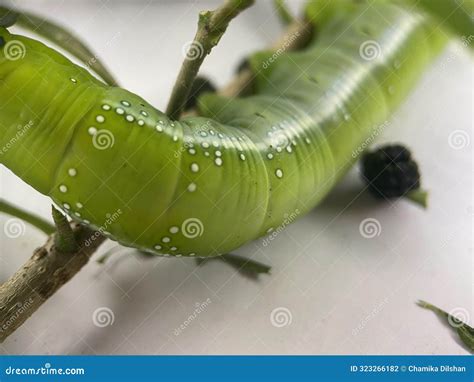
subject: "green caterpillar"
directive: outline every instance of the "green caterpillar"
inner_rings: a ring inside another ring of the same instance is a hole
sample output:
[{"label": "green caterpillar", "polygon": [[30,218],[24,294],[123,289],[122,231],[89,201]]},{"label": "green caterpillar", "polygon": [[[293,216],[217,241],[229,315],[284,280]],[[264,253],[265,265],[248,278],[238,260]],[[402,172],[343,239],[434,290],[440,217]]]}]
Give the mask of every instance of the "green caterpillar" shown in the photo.
[{"label": "green caterpillar", "polygon": [[[215,256],[224,254],[278,227],[290,214],[307,212],[321,200],[355,161],[354,153],[405,97],[423,70],[443,47],[446,38],[431,17],[400,2],[320,1],[308,6],[307,13],[318,27],[318,33],[307,48],[298,52],[260,53],[251,58],[251,65],[256,75],[255,94],[245,98],[227,99],[212,95],[201,97],[199,104],[200,116],[173,121],[138,96],[123,89],[107,86],[57,52],[32,39],[10,33],[0,27],[0,148],[0,162],[40,192],[49,196],[71,217],[96,228],[123,244],[164,255],[185,256]],[[14,138],[29,125],[20,140]]]}]

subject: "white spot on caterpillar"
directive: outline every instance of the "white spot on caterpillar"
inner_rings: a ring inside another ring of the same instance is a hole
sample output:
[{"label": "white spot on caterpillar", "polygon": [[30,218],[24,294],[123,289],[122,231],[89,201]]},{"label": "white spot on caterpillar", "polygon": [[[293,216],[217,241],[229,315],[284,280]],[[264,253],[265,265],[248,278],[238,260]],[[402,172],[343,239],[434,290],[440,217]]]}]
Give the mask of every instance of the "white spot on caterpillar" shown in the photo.
[{"label": "white spot on caterpillar", "polygon": [[74,168],[70,168],[68,171],[69,176],[74,177],[77,175],[77,170]]},{"label": "white spot on caterpillar", "polygon": [[86,219],[85,219],[82,221],[86,224],[90,224],[90,221]]},{"label": "white spot on caterpillar", "polygon": [[200,134],[202,137],[206,137],[208,135],[207,132],[203,131],[201,131]]},{"label": "white spot on caterpillar", "polygon": [[165,123],[161,120],[159,120],[158,123],[162,125]]},{"label": "white spot on caterpillar", "polygon": [[77,208],[82,209],[83,208],[83,204],[79,202],[77,202],[76,205]]},{"label": "white spot on caterpillar", "polygon": [[189,253],[189,256],[194,256],[197,254],[193,253]]},{"label": "white spot on caterpillar", "polygon": [[74,78],[70,78],[70,81],[74,83],[75,85],[77,82],[78,81]]},{"label": "white spot on caterpillar", "polygon": [[96,117],[96,121],[99,123],[101,123],[105,122],[105,117],[103,115],[99,115]]},{"label": "white spot on caterpillar", "polygon": [[162,240],[163,243],[168,243],[172,240],[168,237],[163,237]]},{"label": "white spot on caterpillar", "polygon": [[216,148],[220,147],[219,146],[219,145],[218,141],[214,140],[212,143],[212,145]]},{"label": "white spot on caterpillar", "polygon": [[200,145],[202,145],[202,147],[206,149],[210,147],[210,146],[208,142],[204,142]]},{"label": "white spot on caterpillar", "polygon": [[141,126],[142,126],[146,123],[144,121],[140,119],[139,121],[138,119],[138,125]]},{"label": "white spot on caterpillar", "polygon": [[81,214],[78,212],[74,212],[74,215],[78,216],[76,217],[81,217]]},{"label": "white spot on caterpillar", "polygon": [[157,131],[161,133],[162,131],[163,133],[163,127],[160,125],[156,125],[156,127],[155,127]]},{"label": "white spot on caterpillar", "polygon": [[94,127],[89,127],[88,130],[89,135],[93,136],[97,134],[97,129]]},{"label": "white spot on caterpillar", "polygon": [[190,167],[192,172],[197,173],[199,170],[199,165],[196,163],[192,163]]},{"label": "white spot on caterpillar", "polygon": [[147,112],[142,110],[141,112],[140,110],[140,114],[141,114],[146,117],[150,116],[149,115]]},{"label": "white spot on caterpillar", "polygon": [[103,104],[102,107],[103,110],[107,111],[111,110],[111,106],[107,104]]},{"label": "white spot on caterpillar", "polygon": [[217,166],[221,166],[223,163],[222,159],[219,157],[218,156],[215,160],[215,163]]},{"label": "white spot on caterpillar", "polygon": [[209,152],[205,151],[207,152],[204,152],[204,154],[207,158],[208,157],[210,156]]},{"label": "white spot on caterpillar", "polygon": [[189,154],[191,155],[195,155],[196,154],[196,150],[194,148],[190,148],[188,151]]},{"label": "white spot on caterpillar", "polygon": [[130,122],[132,122],[136,119],[131,115],[130,114],[126,116],[126,120]]},{"label": "white spot on caterpillar", "polygon": [[173,137],[173,141],[176,142],[178,141],[178,136],[174,135]]},{"label": "white spot on caterpillar", "polygon": [[289,153],[293,152],[292,151],[291,145],[290,147],[289,144],[286,148],[286,151]]},{"label": "white spot on caterpillar", "polygon": [[224,135],[222,133],[218,133],[218,137],[222,139],[224,138]]},{"label": "white spot on caterpillar", "polygon": [[211,135],[215,135],[215,132],[211,129],[210,131],[209,129],[209,134]]},{"label": "white spot on caterpillar", "polygon": [[222,155],[222,154],[218,149],[215,153],[215,154],[217,157],[221,157]]},{"label": "white spot on caterpillar", "polygon": [[182,257],[182,254],[176,254],[175,257]]},{"label": "white spot on caterpillar", "polygon": [[130,107],[131,106],[130,102],[126,101],[127,100],[123,100],[122,99],[121,104],[126,107]]},{"label": "white spot on caterpillar", "polygon": [[196,191],[197,187],[195,183],[190,183],[187,188],[187,189],[189,192],[193,192]]},{"label": "white spot on caterpillar", "polygon": [[162,246],[158,244],[159,245],[155,245],[154,247],[157,251],[158,250],[162,249]]},{"label": "white spot on caterpillar", "polygon": [[68,210],[70,209],[70,205],[67,203],[63,203],[63,207]]},{"label": "white spot on caterpillar", "polygon": [[267,156],[267,158],[271,160],[272,158],[273,160],[273,156],[274,157],[272,153],[268,153]]},{"label": "white spot on caterpillar", "polygon": [[278,178],[282,178],[283,176],[283,171],[281,169],[277,169],[275,172],[275,174]]},{"label": "white spot on caterpillar", "polygon": [[169,231],[171,232],[169,233],[176,234],[178,231],[179,233],[179,227],[175,226],[171,226],[173,227],[170,227]]},{"label": "white spot on caterpillar", "polygon": [[311,142],[309,138],[305,138],[305,142],[308,144],[312,143]]},{"label": "white spot on caterpillar", "polygon": [[280,153],[282,152],[282,148],[281,147],[277,147],[276,150],[279,154]]},{"label": "white spot on caterpillar", "polygon": [[245,161],[246,159],[245,155],[244,155],[242,152],[239,156],[242,161]]},{"label": "white spot on caterpillar", "polygon": [[115,110],[117,114],[122,115],[126,112],[125,111],[123,108],[117,107]]},{"label": "white spot on caterpillar", "polygon": [[174,246],[169,249],[172,251],[176,251],[177,249],[178,248]]},{"label": "white spot on caterpillar", "polygon": [[66,185],[60,185],[59,188],[60,192],[65,193],[69,190],[68,189]]}]

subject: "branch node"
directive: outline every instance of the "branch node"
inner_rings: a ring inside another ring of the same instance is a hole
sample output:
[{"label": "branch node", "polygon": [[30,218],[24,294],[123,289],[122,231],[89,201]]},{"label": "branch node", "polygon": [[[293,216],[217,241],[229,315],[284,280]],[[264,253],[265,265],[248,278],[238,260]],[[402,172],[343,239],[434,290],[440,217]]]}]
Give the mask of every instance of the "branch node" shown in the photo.
[{"label": "branch node", "polygon": [[58,210],[52,205],[52,214],[57,230],[54,236],[54,242],[56,247],[60,252],[69,253],[73,252],[77,250],[77,243],[74,234],[70,225],[66,217]]}]

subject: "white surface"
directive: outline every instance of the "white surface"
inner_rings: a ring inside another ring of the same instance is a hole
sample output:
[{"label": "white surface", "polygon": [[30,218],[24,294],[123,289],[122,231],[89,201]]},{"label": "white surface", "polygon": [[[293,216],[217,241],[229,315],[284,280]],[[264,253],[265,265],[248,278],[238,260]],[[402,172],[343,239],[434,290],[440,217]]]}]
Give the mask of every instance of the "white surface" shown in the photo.
[{"label": "white surface", "polygon": [[[450,48],[426,74],[413,94],[391,120],[378,142],[400,141],[411,147],[421,166],[424,187],[431,191],[429,209],[424,211],[403,200],[394,204],[377,204],[367,193],[360,194],[362,186],[355,169],[317,209],[290,226],[266,247],[259,241],[249,244],[236,252],[272,265],[272,274],[255,282],[244,278],[224,264],[216,261],[198,269],[193,260],[171,259],[148,260],[136,257],[130,250],[122,249],[104,266],[92,262],[52,298],[21,328],[0,347],[0,353],[121,354],[285,353],[336,354],[465,354],[450,331],[431,313],[416,307],[415,300],[422,298],[446,309],[462,308],[473,319],[472,221],[474,212],[472,197],[473,154],[472,133],[472,60],[456,46]],[[163,109],[182,58],[181,46],[193,37],[197,11],[214,6],[208,3],[189,3],[23,1],[22,5],[65,22],[82,36],[102,57],[124,86],[140,94]],[[247,53],[266,46],[278,35],[280,28],[267,2],[261,2],[257,7],[234,21],[220,44],[205,64],[203,71],[221,85],[228,81],[238,61]],[[44,236],[28,225],[23,236],[14,240],[6,237],[0,229],[0,281],[5,281],[31,254],[34,248],[44,242]],[[51,203],[2,167],[0,173],[0,196],[48,218]],[[377,219],[382,227],[380,235],[372,239],[363,238],[359,232],[359,222],[368,217]],[[100,329],[92,323],[93,311],[106,306],[114,313],[114,324]],[[281,328],[271,325],[271,312],[278,307],[288,308],[292,323]],[[457,128],[465,131],[469,140],[463,149],[456,150],[450,145],[449,134]],[[174,331],[194,313],[195,305],[209,298],[211,302],[178,336]],[[0,215],[1,228],[9,218]]]}]

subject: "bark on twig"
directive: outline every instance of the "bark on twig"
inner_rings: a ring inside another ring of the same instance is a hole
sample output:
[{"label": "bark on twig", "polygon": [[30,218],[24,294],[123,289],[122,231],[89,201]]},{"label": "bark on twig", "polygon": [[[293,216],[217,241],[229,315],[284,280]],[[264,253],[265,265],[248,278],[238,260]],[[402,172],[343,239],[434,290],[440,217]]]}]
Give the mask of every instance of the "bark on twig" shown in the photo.
[{"label": "bark on twig", "polygon": [[77,252],[68,253],[59,251],[55,245],[55,234],[51,235],[45,245],[37,249],[29,260],[6,282],[0,286],[0,344],[20,326],[51,296],[63,285],[71,279],[89,260],[91,256],[105,239],[105,237],[79,224],[73,223],[72,227],[78,248]]}]

